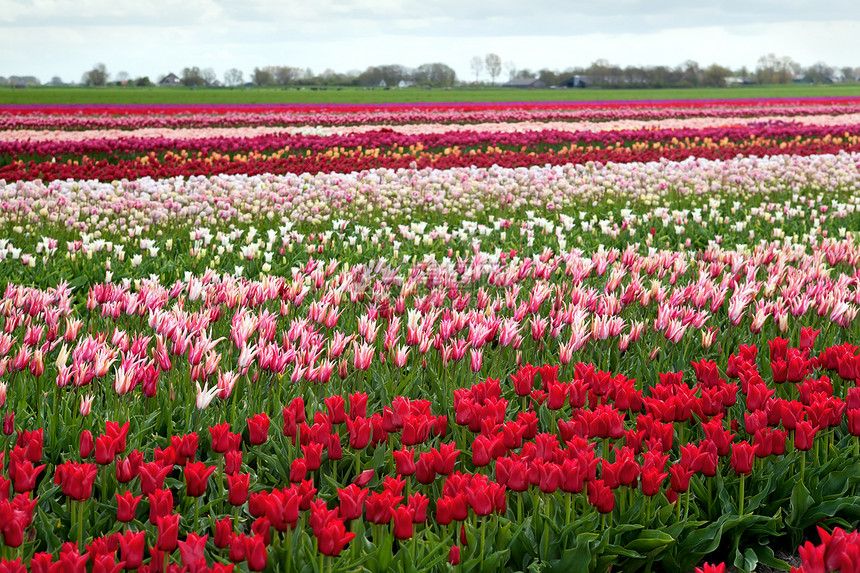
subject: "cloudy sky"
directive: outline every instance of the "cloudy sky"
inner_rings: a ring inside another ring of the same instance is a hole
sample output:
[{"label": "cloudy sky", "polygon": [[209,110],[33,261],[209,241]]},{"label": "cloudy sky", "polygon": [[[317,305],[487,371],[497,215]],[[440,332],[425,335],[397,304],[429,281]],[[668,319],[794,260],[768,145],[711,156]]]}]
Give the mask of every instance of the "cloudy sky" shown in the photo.
[{"label": "cloudy sky", "polygon": [[860,3],[855,0],[738,0],[699,2],[687,0],[533,0],[529,3],[518,0],[157,0],[0,0],[0,76],[34,75],[45,82],[58,75],[65,81],[76,81],[97,62],[104,62],[112,76],[123,70],[133,77],[147,75],[152,79],[191,66],[212,67],[221,78],[228,68],[239,68],[248,77],[255,66],[280,65],[344,72],[379,64],[400,64],[411,67],[430,62],[443,62],[454,68],[462,79],[472,78],[469,59],[493,51],[519,69],[564,68],[587,65],[601,57],[619,65],[677,65],[690,58],[705,66],[715,62],[734,68],[754,68],[758,57],[770,52],[791,58],[805,66],[822,60],[833,66],[860,66]]}]

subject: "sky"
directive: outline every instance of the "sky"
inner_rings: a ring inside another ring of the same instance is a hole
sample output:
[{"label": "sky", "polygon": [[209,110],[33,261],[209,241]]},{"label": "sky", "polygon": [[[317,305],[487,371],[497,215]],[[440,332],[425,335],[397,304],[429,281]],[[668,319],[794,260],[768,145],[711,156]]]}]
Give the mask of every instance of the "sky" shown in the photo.
[{"label": "sky", "polygon": [[677,65],[692,59],[704,67],[714,62],[735,69],[745,66],[753,70],[759,57],[769,53],[790,57],[805,67],[821,60],[835,67],[860,66],[860,3],[855,0],[708,0],[530,0],[429,0],[132,0],[0,0],[0,76],[33,75],[45,83],[55,76],[76,82],[97,63],[104,63],[113,79],[120,71],[154,80],[172,71],[178,75],[184,67],[213,68],[220,79],[228,68],[241,69],[247,82],[254,68],[275,65],[311,68],[313,72],[363,70],[372,65],[393,64],[416,67],[424,63],[443,62],[456,70],[459,79],[474,80],[470,59],[493,52],[519,70],[548,68],[560,71],[602,59],[618,65]]}]

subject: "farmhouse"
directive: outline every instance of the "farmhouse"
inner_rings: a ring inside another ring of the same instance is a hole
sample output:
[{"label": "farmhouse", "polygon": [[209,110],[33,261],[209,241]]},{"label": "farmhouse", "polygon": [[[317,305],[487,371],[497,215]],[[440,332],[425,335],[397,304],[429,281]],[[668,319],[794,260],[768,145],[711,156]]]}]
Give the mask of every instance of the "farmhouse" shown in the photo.
[{"label": "farmhouse", "polygon": [[178,86],[182,85],[180,78],[175,75],[175,74],[171,72],[159,81],[158,84],[160,86]]},{"label": "farmhouse", "polygon": [[587,76],[576,75],[562,82],[562,87],[571,88],[584,88],[592,83],[592,79]]},{"label": "farmhouse", "polygon": [[515,78],[502,85],[502,87],[525,89],[542,89],[546,87],[544,82],[537,78]]}]

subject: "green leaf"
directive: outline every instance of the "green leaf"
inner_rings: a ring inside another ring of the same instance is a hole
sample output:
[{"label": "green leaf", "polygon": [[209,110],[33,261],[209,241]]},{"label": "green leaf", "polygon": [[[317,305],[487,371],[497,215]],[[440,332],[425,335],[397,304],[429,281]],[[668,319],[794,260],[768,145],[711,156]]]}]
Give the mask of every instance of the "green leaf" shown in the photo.
[{"label": "green leaf", "polygon": [[788,563],[775,557],[773,551],[770,547],[761,545],[753,548],[759,562],[766,566],[783,571],[789,571],[791,567]]},{"label": "green leaf", "polygon": [[785,523],[791,527],[802,527],[801,523],[804,515],[813,503],[813,500],[803,482],[798,481],[793,488],[789,504],[790,509]]},{"label": "green leaf", "polygon": [[639,534],[636,539],[627,544],[627,548],[642,554],[647,554],[656,549],[663,548],[673,543],[676,539],[664,532],[656,530],[647,530]]}]

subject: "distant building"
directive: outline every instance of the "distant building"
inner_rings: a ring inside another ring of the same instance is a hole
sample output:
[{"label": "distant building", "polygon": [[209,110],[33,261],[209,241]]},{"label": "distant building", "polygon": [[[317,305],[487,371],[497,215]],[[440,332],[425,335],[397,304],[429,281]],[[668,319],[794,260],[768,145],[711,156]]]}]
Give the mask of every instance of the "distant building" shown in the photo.
[{"label": "distant building", "polygon": [[181,86],[182,84],[181,79],[171,72],[159,81],[157,85],[160,86]]},{"label": "distant building", "polygon": [[402,80],[398,82],[398,88],[402,89],[405,88],[414,87],[417,85],[416,82],[409,80]]},{"label": "distant building", "polygon": [[32,76],[10,76],[7,81],[8,85],[21,88],[23,87],[36,86],[41,85],[40,81],[36,77]]},{"label": "distant building", "polygon": [[562,82],[561,86],[568,88],[583,88],[587,87],[593,83],[591,77],[585,76],[576,75]]},{"label": "distant building", "polygon": [[753,79],[749,77],[741,77],[729,76],[724,79],[726,85],[734,86],[741,85],[752,85],[755,83]]},{"label": "distant building", "polygon": [[502,87],[525,89],[543,89],[546,87],[545,83],[538,78],[515,78],[502,85]]}]

